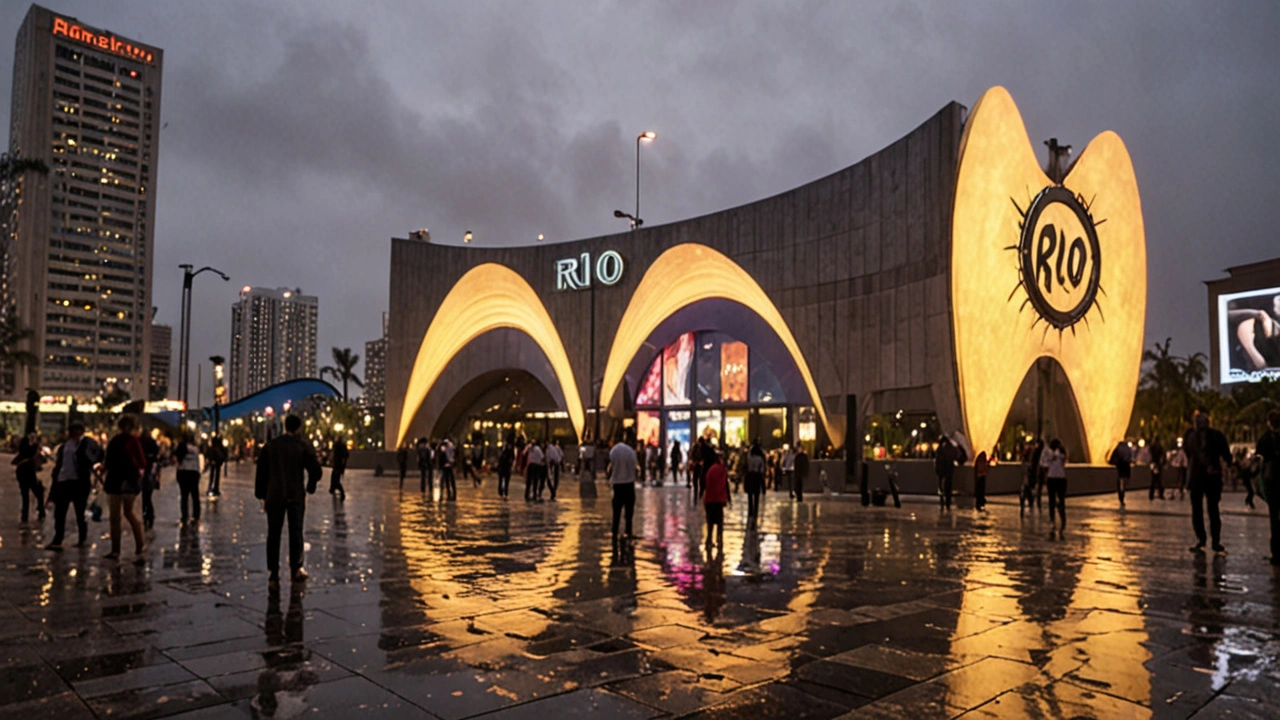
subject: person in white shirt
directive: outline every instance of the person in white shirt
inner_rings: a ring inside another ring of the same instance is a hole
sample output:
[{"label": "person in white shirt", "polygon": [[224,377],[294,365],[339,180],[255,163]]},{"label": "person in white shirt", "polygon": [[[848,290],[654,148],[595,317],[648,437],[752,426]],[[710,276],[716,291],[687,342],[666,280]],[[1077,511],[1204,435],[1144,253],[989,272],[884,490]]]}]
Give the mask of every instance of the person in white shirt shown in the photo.
[{"label": "person in white shirt", "polygon": [[560,474],[563,463],[564,457],[558,441],[552,441],[548,446],[545,454],[546,460],[547,484],[550,494],[550,499],[555,502],[559,482]]},{"label": "person in white shirt", "polygon": [[1187,483],[1187,477],[1188,459],[1185,451],[1182,445],[1182,441],[1180,438],[1177,446],[1168,452],[1168,465],[1173,468],[1177,476],[1179,499],[1185,498]]},{"label": "person in white shirt", "polygon": [[588,473],[591,480],[595,480],[594,471],[595,473],[594,463],[595,447],[593,442],[584,442],[580,445],[579,452],[579,456],[578,475],[581,476],[584,471]]},{"label": "person in white shirt", "polygon": [[790,496],[794,498],[795,494],[793,485],[795,452],[788,445],[784,445],[780,466],[783,478],[786,482]]},{"label": "person in white shirt", "polygon": [[1065,449],[1059,439],[1055,438],[1050,443],[1048,449],[1042,453],[1041,463],[1047,470],[1047,485],[1050,519],[1050,524],[1053,525],[1056,504],[1062,530],[1065,530],[1065,509],[1066,475],[1065,471],[1066,459]]},{"label": "person in white shirt", "polygon": [[454,472],[455,457],[456,453],[455,447],[450,439],[446,438],[440,446],[439,451],[442,457],[441,462],[441,485],[443,498],[452,501],[456,500],[456,482]]},{"label": "person in white shirt", "polygon": [[533,440],[526,451],[525,488],[525,501],[541,500],[546,476],[546,457],[538,442]]},{"label": "person in white shirt", "polygon": [[628,428],[625,438],[614,445],[609,454],[608,473],[613,493],[612,500],[612,541],[615,548],[618,543],[620,517],[625,514],[625,535],[627,539],[633,538],[633,519],[635,503],[635,488],[638,460],[634,447],[635,441],[634,430]]}]

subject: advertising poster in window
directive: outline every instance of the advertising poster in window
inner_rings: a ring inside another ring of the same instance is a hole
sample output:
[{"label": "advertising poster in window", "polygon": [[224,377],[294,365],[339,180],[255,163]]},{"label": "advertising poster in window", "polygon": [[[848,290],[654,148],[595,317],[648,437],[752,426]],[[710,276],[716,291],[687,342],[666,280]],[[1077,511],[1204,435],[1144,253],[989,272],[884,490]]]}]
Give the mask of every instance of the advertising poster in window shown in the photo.
[{"label": "advertising poster in window", "polygon": [[652,406],[661,404],[662,357],[658,356],[654,361],[648,371],[637,395],[636,406]]},{"label": "advertising poster in window", "polygon": [[1222,295],[1218,299],[1218,318],[1221,383],[1258,382],[1265,378],[1280,379],[1280,286]]},{"label": "advertising poster in window", "polygon": [[748,401],[748,347],[744,342],[733,341],[721,343],[720,348],[721,359],[720,366],[720,378],[721,402],[744,403]]},{"label": "advertising poster in window", "polygon": [[694,333],[690,332],[682,335],[664,349],[663,357],[664,363],[664,404],[668,406],[690,405],[690,390],[691,372],[695,342]]},{"label": "advertising poster in window", "polygon": [[637,439],[645,445],[660,445],[662,440],[661,433],[660,413],[654,411],[637,411],[636,416]]}]

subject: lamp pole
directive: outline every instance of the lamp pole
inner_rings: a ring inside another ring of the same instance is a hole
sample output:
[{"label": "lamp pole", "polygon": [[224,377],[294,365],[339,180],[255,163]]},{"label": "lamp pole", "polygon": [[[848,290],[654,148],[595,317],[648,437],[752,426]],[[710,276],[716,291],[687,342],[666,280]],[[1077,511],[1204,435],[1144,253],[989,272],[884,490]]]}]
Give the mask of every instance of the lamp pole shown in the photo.
[{"label": "lamp pole", "polygon": [[640,150],[642,142],[650,142],[656,138],[656,133],[649,131],[645,131],[638,135],[636,141],[636,169],[635,192],[636,196],[635,205],[635,212],[633,218],[633,229],[637,227],[640,223]]},{"label": "lamp pole", "polygon": [[193,278],[207,271],[213,272],[221,277],[225,281],[231,280],[225,273],[209,266],[193,271],[193,264],[183,264],[179,266],[184,271],[180,316],[179,378],[178,386],[180,398],[184,405],[188,407],[189,393],[189,369],[190,331]]}]

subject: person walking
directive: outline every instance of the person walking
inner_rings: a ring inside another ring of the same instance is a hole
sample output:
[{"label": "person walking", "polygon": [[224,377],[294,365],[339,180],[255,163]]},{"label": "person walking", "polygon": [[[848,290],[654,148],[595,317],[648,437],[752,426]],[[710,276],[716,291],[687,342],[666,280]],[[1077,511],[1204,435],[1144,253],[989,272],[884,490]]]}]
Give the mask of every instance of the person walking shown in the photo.
[{"label": "person walking", "polygon": [[139,438],[146,461],[146,472],[142,484],[142,517],[144,529],[150,529],[154,528],[155,512],[152,494],[159,489],[160,446],[154,437],[147,433],[142,433]]},{"label": "person walking", "polygon": [[766,459],[758,438],[752,444],[747,456],[744,486],[748,501],[748,524],[753,525],[757,522],[759,514],[761,498],[764,494],[765,484]]},{"label": "person walking", "polygon": [[454,472],[456,453],[455,447],[449,438],[445,438],[438,449],[440,457],[442,493],[448,501],[456,501],[456,483]]},{"label": "person walking", "polygon": [[[672,483],[678,485],[680,480],[681,470],[683,466],[683,455],[681,446],[678,440],[673,440],[670,452],[670,463],[672,474]],[[686,485],[688,488],[688,481]]]},{"label": "person walking", "polygon": [[399,487],[402,491],[407,474],[409,455],[409,447],[407,443],[402,443],[398,449],[396,456],[399,475]]},{"label": "person walking", "polygon": [[22,525],[29,522],[30,497],[34,494],[38,522],[42,522],[46,516],[45,503],[45,493],[43,485],[39,480],[38,473],[44,462],[42,444],[38,433],[32,432],[23,436],[19,443],[17,451],[12,461],[21,493],[21,509],[20,518]]},{"label": "person walking", "polygon": [[420,491],[425,494],[433,492],[433,477],[434,461],[432,447],[426,438],[420,438],[417,443],[416,450],[417,462],[420,474]]},{"label": "person walking", "polygon": [[1169,457],[1168,464],[1176,476],[1177,483],[1178,499],[1185,499],[1188,477],[1188,459],[1185,448],[1185,438],[1178,441],[1178,445],[1169,452]]},{"label": "person walking", "polygon": [[272,439],[259,452],[255,476],[255,497],[261,501],[268,521],[266,551],[270,586],[279,587],[279,558],[282,531],[287,519],[289,535],[289,565],[293,582],[298,583],[305,581],[309,575],[304,568],[303,527],[307,494],[314,494],[323,472],[312,444],[301,437],[302,419],[295,415],[288,415],[284,424],[285,433]]},{"label": "person walking", "polygon": [[1065,512],[1065,499],[1067,478],[1065,469],[1067,458],[1064,446],[1059,439],[1055,438],[1050,443],[1048,449],[1043,452],[1041,461],[1046,469],[1045,473],[1049,507],[1050,523],[1052,527],[1056,507],[1060,525],[1060,532],[1064,532],[1066,523]]},{"label": "person walking", "polygon": [[715,545],[724,551],[724,508],[731,503],[727,471],[719,455],[712,456],[705,478],[706,486],[703,498],[706,523],[706,549],[709,556],[713,545],[713,530],[715,534]]},{"label": "person walking", "polygon": [[803,502],[803,495],[804,485],[810,473],[810,460],[803,446],[798,444],[796,453],[793,459],[794,489],[794,497],[797,502]]},{"label": "person walking", "polygon": [[532,441],[529,445],[526,453],[525,468],[526,487],[525,492],[525,500],[530,501],[541,501],[545,483],[545,477],[547,469],[545,454],[538,441]]},{"label": "person walking", "polygon": [[350,453],[347,441],[344,437],[339,436],[334,439],[331,447],[332,453],[331,461],[332,465],[329,489],[329,493],[336,496],[341,501],[345,501],[345,491],[342,481]]},{"label": "person walking", "polygon": [[1043,439],[1036,439],[1035,443],[1028,448],[1024,457],[1027,464],[1023,485],[1019,500],[1020,508],[1020,515],[1026,510],[1030,509],[1034,503],[1038,503],[1039,497],[1037,490],[1041,472],[1041,459],[1045,448]]},{"label": "person walking", "polygon": [[[174,451],[174,458],[177,464],[175,475],[180,497],[180,524],[185,525],[189,517],[193,523],[198,523],[201,515],[201,508],[199,492],[199,485],[201,473],[199,449],[189,435],[183,435]],[[190,515],[188,509],[190,503]]]},{"label": "person walking", "polygon": [[1163,479],[1166,460],[1166,452],[1157,435],[1152,441],[1150,448],[1150,467],[1151,481],[1149,489],[1149,500],[1154,500],[1158,492],[1160,499],[1165,500]]},{"label": "person walking", "polygon": [[220,484],[222,469],[226,459],[226,448],[220,436],[215,433],[211,438],[206,453],[206,463],[208,467],[209,477],[207,494],[209,498],[214,499],[220,497]]},{"label": "person walking", "polygon": [[940,438],[935,460],[935,472],[938,478],[940,507],[950,510],[952,502],[952,490],[955,468],[964,462],[964,451],[953,442],[949,436],[944,435]]},{"label": "person walking", "polygon": [[986,484],[990,466],[990,462],[986,451],[981,449],[975,459],[974,464],[974,506],[976,511],[985,511],[986,499]]},{"label": "person walking", "polygon": [[561,470],[563,465],[564,457],[558,441],[553,441],[549,443],[545,454],[546,458],[547,486],[550,493],[550,500],[555,501],[557,493]]},{"label": "person walking", "polygon": [[515,449],[510,439],[503,446],[499,454],[497,466],[498,490],[499,496],[505,499],[509,496],[509,488],[513,467],[515,460]]},{"label": "person walking", "polygon": [[787,485],[789,496],[794,498],[795,494],[794,483],[795,459],[795,454],[789,444],[783,446],[781,458],[780,462],[781,476]]},{"label": "person walking", "polygon": [[579,462],[578,473],[580,477],[585,471],[591,480],[595,481],[595,446],[594,441],[583,440],[579,448]]},{"label": "person walking", "polygon": [[140,564],[145,561],[146,546],[142,523],[135,506],[147,466],[141,444],[135,433],[138,424],[132,415],[124,415],[117,423],[118,432],[107,445],[104,462],[105,469],[104,492],[108,495],[110,525],[111,550],[105,557],[111,560],[119,559],[121,547],[122,518],[129,523],[133,535],[135,550],[135,562]]},{"label": "person walking", "polygon": [[1206,506],[1209,518],[1209,530],[1213,552],[1225,553],[1226,549],[1221,542],[1221,523],[1219,507],[1223,485],[1224,471],[1230,461],[1230,447],[1225,435],[1210,426],[1208,413],[1197,411],[1193,417],[1194,428],[1185,435],[1189,470],[1188,486],[1191,493],[1192,521],[1197,543],[1190,548],[1192,552],[1203,552],[1206,544],[1204,517]]},{"label": "person walking", "polygon": [[612,543],[615,548],[618,544],[620,519],[625,515],[625,538],[633,539],[633,520],[635,501],[635,485],[638,459],[634,449],[634,430],[628,429],[623,439],[618,441],[609,452],[607,470],[612,490]]},{"label": "person walking", "polygon": [[1262,460],[1260,473],[1257,480],[1258,491],[1268,506],[1270,533],[1270,554],[1269,561],[1273,566],[1280,567],[1280,410],[1271,410],[1267,416],[1268,429],[1257,442],[1255,453]]},{"label": "person walking", "polygon": [[55,451],[51,486],[49,496],[54,505],[54,537],[46,548],[53,551],[62,551],[67,511],[74,505],[78,536],[77,547],[84,547],[87,540],[88,526],[84,516],[92,485],[93,466],[102,460],[101,447],[92,438],[85,435],[85,426],[79,422],[72,422],[68,429],[68,437]]},{"label": "person walking", "polygon": [[1126,486],[1131,476],[1132,451],[1127,441],[1122,438],[1111,452],[1107,461],[1117,469],[1116,486],[1121,509],[1125,509],[1125,496]]}]

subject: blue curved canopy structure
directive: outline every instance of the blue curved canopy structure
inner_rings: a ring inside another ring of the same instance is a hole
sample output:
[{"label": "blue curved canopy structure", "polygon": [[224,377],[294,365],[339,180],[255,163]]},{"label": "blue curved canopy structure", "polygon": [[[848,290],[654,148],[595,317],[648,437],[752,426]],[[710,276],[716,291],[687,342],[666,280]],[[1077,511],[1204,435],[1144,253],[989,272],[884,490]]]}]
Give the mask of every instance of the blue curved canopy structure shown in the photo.
[{"label": "blue curved canopy structure", "polygon": [[[332,385],[322,380],[313,378],[304,378],[282,382],[236,401],[220,406],[220,420],[225,421],[264,412],[267,406],[282,414],[284,405],[288,403],[296,407],[309,398],[318,395],[333,397],[340,397],[341,393]],[[213,407],[201,408],[202,415],[207,419],[213,419]]]}]

